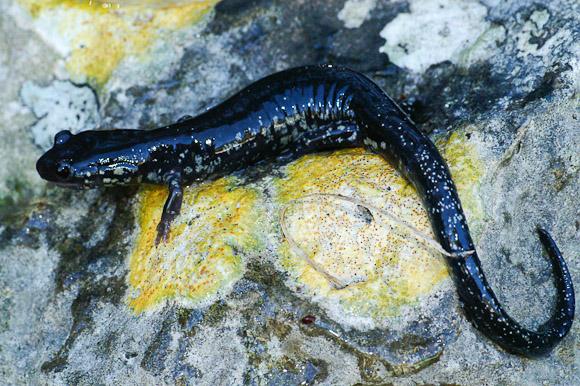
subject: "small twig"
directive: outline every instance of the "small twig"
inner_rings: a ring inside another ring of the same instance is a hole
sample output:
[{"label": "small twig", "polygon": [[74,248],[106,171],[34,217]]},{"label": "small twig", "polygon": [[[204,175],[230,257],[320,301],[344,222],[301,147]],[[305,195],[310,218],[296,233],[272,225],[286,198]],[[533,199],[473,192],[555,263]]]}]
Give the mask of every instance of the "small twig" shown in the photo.
[{"label": "small twig", "polygon": [[316,193],[306,195],[300,198],[292,200],[282,209],[280,217],[280,222],[282,230],[292,249],[296,251],[304,260],[318,272],[325,276],[334,287],[338,289],[346,287],[346,284],[339,279],[330,274],[322,267],[310,258],[306,253],[295,241],[291,236],[285,220],[287,210],[292,203],[304,201],[311,198],[324,197],[330,197],[355,204],[380,213],[384,215],[396,224],[407,229],[415,238],[437,252],[448,257],[455,258],[461,258],[474,254],[474,250],[452,253],[448,252],[436,241],[410,224],[398,218],[387,210],[379,208],[373,205],[354,198],[349,197],[338,194],[326,193]]},{"label": "small twig", "polygon": [[286,223],[285,219],[287,210],[290,205],[286,205],[282,210],[280,216],[280,223],[282,231],[288,242],[291,248],[311,266],[316,271],[324,276],[335,289],[340,289],[344,288],[348,285],[342,281],[338,278],[334,276],[329,273],[321,266],[309,257],[305,251],[299,246],[291,236]]},{"label": "small twig", "polygon": [[412,225],[398,218],[393,214],[386,210],[354,198],[345,196],[339,194],[323,193],[317,193],[308,195],[302,197],[302,199],[313,198],[319,196],[324,196],[331,197],[365,207],[370,210],[373,210],[384,215],[396,224],[409,230],[416,239],[423,242],[434,250],[448,257],[464,257],[472,254],[476,251],[472,250],[468,251],[451,253],[446,251],[440,244],[428,235],[420,231]]}]

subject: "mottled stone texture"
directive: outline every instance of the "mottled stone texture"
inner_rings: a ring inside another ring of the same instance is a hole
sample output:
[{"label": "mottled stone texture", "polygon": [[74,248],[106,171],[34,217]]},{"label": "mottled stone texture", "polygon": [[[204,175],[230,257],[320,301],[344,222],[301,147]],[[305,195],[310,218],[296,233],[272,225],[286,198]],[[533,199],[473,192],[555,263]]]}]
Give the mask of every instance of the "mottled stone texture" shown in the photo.
[{"label": "mottled stone texture", "polygon": [[[343,64],[370,76],[406,108],[422,130],[443,142],[450,136],[475,149],[480,176],[473,181],[474,209],[470,222],[488,280],[512,316],[530,328],[539,325],[549,315],[555,296],[550,268],[532,229],[539,224],[550,230],[567,260],[572,276],[580,288],[580,215],[578,208],[580,157],[580,48],[579,6],[577,1],[342,0],[270,1],[223,0],[198,23],[158,34],[144,53],[126,55],[105,79],[68,73],[65,61],[76,40],[57,22],[64,14],[81,11],[65,1],[60,13],[45,14],[11,0],[0,1],[0,335],[0,384],[185,384],[198,385],[393,384],[580,384],[578,323],[549,357],[531,360],[507,354],[476,331],[463,317],[449,279],[398,315],[357,326],[334,315],[338,307],[302,289],[278,261],[280,234],[274,215],[260,248],[239,252],[244,265],[239,279],[205,303],[167,301],[139,314],[128,303],[130,256],[135,244],[138,221],[135,209],[136,188],[76,192],[48,186],[37,177],[33,165],[56,131],[68,128],[78,131],[102,127],[153,128],[199,112],[260,77],[292,66],[316,63]],[[239,181],[264,195],[265,209],[273,213],[270,178],[285,175],[285,165],[261,166],[238,174]]]}]

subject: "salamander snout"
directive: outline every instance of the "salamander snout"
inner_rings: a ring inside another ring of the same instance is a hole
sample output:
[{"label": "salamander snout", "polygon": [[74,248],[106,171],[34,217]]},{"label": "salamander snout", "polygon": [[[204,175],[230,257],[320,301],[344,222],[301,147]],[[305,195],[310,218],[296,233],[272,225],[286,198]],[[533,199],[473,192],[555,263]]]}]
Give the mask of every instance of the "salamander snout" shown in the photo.
[{"label": "salamander snout", "polygon": [[72,167],[69,162],[65,161],[54,161],[49,158],[51,158],[47,153],[38,160],[36,164],[36,168],[40,176],[45,180],[57,183],[64,184],[70,183],[73,175]]},{"label": "salamander snout", "polygon": [[74,137],[70,131],[64,130],[56,134],[53,148],[49,150],[43,155],[39,159],[36,164],[36,168],[40,176],[44,179],[61,185],[72,186],[76,186],[80,184],[75,179],[75,168],[71,161],[72,151],[66,145]]},{"label": "salamander snout", "polygon": [[139,166],[143,159],[135,145],[140,143],[139,130],[115,130],[85,131],[73,135],[70,131],[62,130],[55,135],[53,147],[40,157],[36,164],[37,170],[41,178],[61,186],[84,189],[115,185],[129,184],[139,182],[142,174]]},{"label": "salamander snout", "polygon": [[73,136],[71,132],[67,130],[62,130],[55,135],[54,144],[53,148],[46,152],[36,163],[36,168],[40,176],[44,179],[52,182],[65,183],[72,177],[72,167],[69,162],[59,159],[58,149],[61,149]]}]

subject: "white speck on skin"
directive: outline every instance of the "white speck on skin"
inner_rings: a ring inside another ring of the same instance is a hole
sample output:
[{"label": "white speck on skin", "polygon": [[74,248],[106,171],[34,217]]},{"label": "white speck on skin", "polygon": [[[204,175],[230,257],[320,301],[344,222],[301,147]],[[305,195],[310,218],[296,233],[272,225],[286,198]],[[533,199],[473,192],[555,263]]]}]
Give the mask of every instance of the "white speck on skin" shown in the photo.
[{"label": "white speck on skin", "polygon": [[489,28],[489,24],[485,19],[488,9],[476,1],[450,0],[411,0],[410,5],[410,13],[401,13],[392,21],[384,27],[380,34],[387,42],[380,48],[380,52],[386,53],[395,64],[417,72],[425,71],[429,66],[449,60],[455,63],[459,61],[462,52],[472,46],[483,32]]},{"label": "white speck on skin", "polygon": [[344,26],[347,28],[359,28],[369,17],[371,13],[376,6],[376,0],[347,0],[342,9],[338,14],[338,19],[344,22]]}]

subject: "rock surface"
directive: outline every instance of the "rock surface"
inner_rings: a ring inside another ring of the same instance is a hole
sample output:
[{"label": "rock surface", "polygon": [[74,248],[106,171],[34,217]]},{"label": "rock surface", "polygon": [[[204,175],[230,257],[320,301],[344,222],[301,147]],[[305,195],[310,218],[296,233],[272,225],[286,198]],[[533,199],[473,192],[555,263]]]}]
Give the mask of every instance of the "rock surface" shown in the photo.
[{"label": "rock surface", "polygon": [[[535,361],[507,354],[479,333],[464,319],[441,257],[412,240],[375,210],[318,196],[315,203],[304,201],[306,194],[339,193],[388,210],[425,232],[430,231],[416,196],[390,166],[377,157],[358,150],[307,156],[291,162],[253,167],[225,179],[188,188],[183,214],[170,244],[158,250],[151,248],[153,229],[164,199],[162,189],[120,188],[77,192],[46,185],[36,174],[33,163],[60,129],[79,131],[97,128],[153,128],[202,111],[254,80],[280,69],[311,63],[339,63],[366,73],[404,106],[422,130],[430,134],[449,163],[460,192],[488,280],[514,319],[535,328],[549,315],[555,296],[550,269],[533,230],[539,224],[552,231],[575,279],[580,277],[580,219],[577,196],[580,191],[580,47],[579,7],[576,1],[339,0],[335,1],[202,1],[85,3],[73,1],[6,0],[0,3],[0,154],[4,163],[0,171],[0,377],[6,384],[190,384],[194,385],[397,384],[580,384],[578,323],[550,356]],[[284,237],[280,223],[286,221],[289,233]],[[290,237],[300,246],[298,251],[287,243]]]}]

